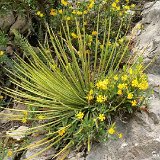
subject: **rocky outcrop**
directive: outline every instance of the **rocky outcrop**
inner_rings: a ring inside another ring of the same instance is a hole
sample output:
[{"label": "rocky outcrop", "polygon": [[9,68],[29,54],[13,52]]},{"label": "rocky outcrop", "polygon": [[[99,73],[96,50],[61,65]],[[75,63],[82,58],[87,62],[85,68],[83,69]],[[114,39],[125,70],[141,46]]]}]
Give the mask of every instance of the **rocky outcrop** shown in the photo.
[{"label": "rocky outcrop", "polygon": [[145,61],[146,65],[150,63],[151,63],[148,69],[148,72],[154,74],[160,74],[160,1],[155,1],[157,2],[151,2],[147,3],[144,5],[144,9],[142,13],[142,18],[143,16],[141,23],[143,27],[142,26],[141,32],[136,38],[136,45],[133,50],[133,52],[144,53]]}]

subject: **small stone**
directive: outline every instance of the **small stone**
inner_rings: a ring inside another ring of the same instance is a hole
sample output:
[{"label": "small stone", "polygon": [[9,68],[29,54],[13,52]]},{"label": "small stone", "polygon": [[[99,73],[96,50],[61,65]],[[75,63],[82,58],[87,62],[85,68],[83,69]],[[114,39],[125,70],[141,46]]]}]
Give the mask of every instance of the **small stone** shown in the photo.
[{"label": "small stone", "polygon": [[0,29],[4,31],[7,31],[10,27],[15,21],[15,19],[14,15],[12,11],[11,11],[7,13],[6,12],[4,16],[4,14],[0,15]]},{"label": "small stone", "polygon": [[7,136],[16,140],[19,141],[25,137],[27,132],[29,128],[25,126],[20,126],[19,128],[15,130],[11,129],[8,131],[6,133]]}]

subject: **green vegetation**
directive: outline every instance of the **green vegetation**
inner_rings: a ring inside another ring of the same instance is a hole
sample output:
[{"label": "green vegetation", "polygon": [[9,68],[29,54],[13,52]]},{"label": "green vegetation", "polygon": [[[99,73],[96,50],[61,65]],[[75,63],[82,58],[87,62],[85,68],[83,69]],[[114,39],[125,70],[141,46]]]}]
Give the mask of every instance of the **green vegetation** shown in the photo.
[{"label": "green vegetation", "polygon": [[[13,64],[13,68],[6,69],[11,82],[16,88],[16,90],[8,87],[3,88],[3,92],[13,98],[16,102],[25,104],[28,110],[8,109],[22,114],[16,115],[11,114],[5,115],[12,119],[24,123],[32,123],[32,127],[28,129],[26,135],[37,132],[41,129],[45,131],[45,138],[34,144],[27,145],[14,150],[13,152],[23,151],[28,148],[34,148],[43,144],[47,144],[46,148],[28,158],[28,160],[35,157],[51,147],[55,147],[57,151],[55,157],[73,148],[78,150],[85,147],[90,151],[92,142],[96,141],[99,142],[123,137],[123,133],[119,133],[116,128],[115,117],[126,114],[130,114],[141,109],[141,106],[147,102],[149,88],[148,84],[147,77],[144,73],[145,69],[141,55],[130,55],[130,48],[129,50],[130,39],[125,37],[128,32],[132,12],[131,8],[135,8],[135,4],[130,4],[128,0],[125,3],[117,0],[115,2],[101,1],[96,2],[93,0],[86,2],[78,2],[73,5],[66,0],[62,0],[56,9],[48,7],[45,13],[41,10],[34,10],[36,15],[43,23],[45,32],[45,38],[39,44],[38,51],[35,51],[28,41],[24,38],[16,31],[14,31],[15,39],[19,44],[24,54],[23,58],[16,54],[15,60],[12,60]],[[33,122],[42,122],[40,124]],[[49,15],[46,14],[49,10]]]}]

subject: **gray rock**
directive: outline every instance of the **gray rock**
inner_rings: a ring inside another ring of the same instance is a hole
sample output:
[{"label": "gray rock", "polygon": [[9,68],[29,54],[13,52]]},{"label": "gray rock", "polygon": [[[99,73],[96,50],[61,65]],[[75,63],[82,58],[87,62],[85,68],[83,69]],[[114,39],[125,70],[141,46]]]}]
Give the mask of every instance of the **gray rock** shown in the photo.
[{"label": "gray rock", "polygon": [[74,151],[72,151],[69,155],[67,159],[68,160],[85,160],[84,153],[85,152],[81,152],[77,153]]},{"label": "gray rock", "polygon": [[7,31],[10,27],[15,21],[15,18],[13,12],[9,12],[4,15],[0,15],[0,29],[4,31]]},{"label": "gray rock", "polygon": [[118,131],[122,132],[124,136],[123,138],[116,141],[108,141],[107,143],[95,145],[90,153],[86,158],[86,160],[139,160],[160,160],[160,101],[158,98],[152,97],[150,100],[150,110],[149,114],[148,114],[144,112],[140,113],[136,113],[134,117],[130,119],[128,123],[126,124],[123,123],[119,121],[117,123],[117,127]]},{"label": "gray rock", "polygon": [[10,31],[10,35],[11,35],[14,33],[11,31],[16,30],[17,30],[21,33],[23,33],[28,30],[30,23],[29,23],[27,18],[25,16],[19,15],[18,16],[18,17],[14,24],[11,26]]},{"label": "gray rock", "polygon": [[160,75],[148,74],[148,78],[149,84],[153,89],[155,92],[156,93],[159,95],[160,95]]},{"label": "gray rock", "polygon": [[[149,73],[160,74],[160,1],[158,0],[159,1],[146,3],[145,7],[144,5],[144,10],[142,13],[142,20],[141,22],[143,26],[143,30],[141,32],[136,38],[136,44],[133,50],[133,52],[137,52],[139,53],[144,52],[145,62],[146,66],[147,65],[150,63],[151,63],[149,67],[148,66],[148,71]],[[156,59],[155,57],[156,55]]]}]

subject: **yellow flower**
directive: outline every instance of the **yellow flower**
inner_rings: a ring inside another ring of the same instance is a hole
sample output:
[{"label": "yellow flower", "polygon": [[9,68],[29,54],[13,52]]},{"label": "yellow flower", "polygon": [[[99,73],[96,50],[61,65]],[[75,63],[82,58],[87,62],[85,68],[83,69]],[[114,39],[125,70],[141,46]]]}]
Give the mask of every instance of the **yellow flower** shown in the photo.
[{"label": "yellow flower", "polygon": [[0,55],[1,57],[4,53],[4,51],[0,51]]},{"label": "yellow flower", "polygon": [[74,11],[72,11],[72,14],[76,14],[77,13],[74,9]]},{"label": "yellow flower", "polygon": [[63,136],[66,131],[65,132],[65,128],[58,130],[58,134],[61,136]]},{"label": "yellow flower", "polygon": [[83,120],[84,114],[83,112],[78,112],[80,113],[76,114],[76,117],[81,120],[82,118]]},{"label": "yellow flower", "polygon": [[43,16],[44,18],[44,14],[42,12],[39,16],[42,18]]},{"label": "yellow flower", "polygon": [[131,8],[135,8],[135,4],[133,4],[132,3]]},{"label": "yellow flower", "polygon": [[98,118],[100,121],[104,121],[106,119],[104,115],[105,114],[99,114]]},{"label": "yellow flower", "polygon": [[96,36],[98,34],[97,31],[93,31],[92,34],[94,36]]},{"label": "yellow flower", "polygon": [[22,118],[22,123],[26,123],[27,122],[27,118],[25,117]]},{"label": "yellow flower", "polygon": [[119,0],[115,0],[116,3],[119,3]]},{"label": "yellow flower", "polygon": [[41,14],[40,10],[39,12],[38,10],[36,14],[39,16]]},{"label": "yellow flower", "polygon": [[107,79],[103,81],[99,81],[96,85],[97,88],[99,89],[106,90],[107,88],[107,84],[108,86],[109,80]]},{"label": "yellow flower", "polygon": [[107,99],[107,97],[105,96],[99,95],[98,94],[96,102],[97,101],[98,103],[102,103],[106,101]]},{"label": "yellow flower", "polygon": [[123,94],[122,90],[119,89],[117,93],[118,95],[122,95]]},{"label": "yellow flower", "polygon": [[120,139],[123,138],[123,134],[121,133],[119,133],[118,136]]},{"label": "yellow flower", "polygon": [[72,31],[71,36],[75,39],[79,37],[73,32]]},{"label": "yellow flower", "polygon": [[63,10],[61,9],[57,11],[61,14],[63,13]]},{"label": "yellow flower", "polygon": [[134,87],[138,87],[139,85],[138,86],[138,81],[139,80],[135,79],[133,80],[131,85]]},{"label": "yellow flower", "polygon": [[87,14],[89,12],[86,10],[82,13]]},{"label": "yellow flower", "polygon": [[126,81],[128,77],[129,76],[125,75],[121,77],[122,81]]},{"label": "yellow flower", "polygon": [[113,2],[112,5],[113,8],[116,8],[117,6],[116,2]]},{"label": "yellow flower", "polygon": [[27,111],[23,111],[24,116],[28,116],[28,112]]},{"label": "yellow flower", "polygon": [[71,17],[67,16],[69,17],[66,17],[66,20],[69,20],[67,21],[71,20]]},{"label": "yellow flower", "polygon": [[100,49],[103,49],[105,47],[102,45],[100,45]]},{"label": "yellow flower", "polygon": [[116,75],[112,78],[115,78],[113,79],[117,81],[118,79],[118,75]]},{"label": "yellow flower", "polygon": [[90,96],[91,95],[95,92],[91,89],[90,91],[89,91]]},{"label": "yellow flower", "polygon": [[130,7],[129,6],[125,6],[123,7],[127,10],[130,10]]},{"label": "yellow flower", "polygon": [[117,6],[116,9],[118,11],[120,11],[121,7],[120,9],[120,6]]},{"label": "yellow flower", "polygon": [[76,11],[78,12],[75,14],[80,15],[82,15],[84,13],[80,11]]},{"label": "yellow flower", "polygon": [[122,90],[123,89],[127,88],[127,84],[123,83],[121,85],[121,83],[118,85],[118,89]]},{"label": "yellow flower", "polygon": [[13,151],[12,150],[8,150],[7,155],[8,157],[12,157],[13,155]]},{"label": "yellow flower", "polygon": [[88,94],[86,98],[86,99],[90,101],[95,97],[93,95],[89,94]]},{"label": "yellow flower", "polygon": [[61,4],[63,4],[65,6],[69,5],[68,4],[67,0],[61,0]]},{"label": "yellow flower", "polygon": [[144,90],[148,89],[149,86],[147,81],[142,81],[144,82],[141,82],[138,86],[140,90]]},{"label": "yellow flower", "polygon": [[131,101],[132,106],[136,106],[137,105],[137,101],[136,100],[132,100],[134,101]]},{"label": "yellow flower", "polygon": [[40,120],[44,120],[45,118],[45,116],[43,115],[38,115],[37,119],[38,118]]},{"label": "yellow flower", "polygon": [[108,133],[112,135],[116,132],[114,128],[112,127],[108,129]]},{"label": "yellow flower", "polygon": [[93,8],[94,4],[94,1],[90,1],[92,2],[88,5],[88,9],[89,9]]},{"label": "yellow flower", "polygon": [[55,9],[51,9],[50,14],[50,15],[55,16],[57,15],[57,13]]},{"label": "yellow flower", "polygon": [[126,0],[127,3],[129,3],[129,0]]},{"label": "yellow flower", "polygon": [[128,93],[128,94],[127,98],[130,99],[134,98],[133,97],[133,94],[132,93]]}]

